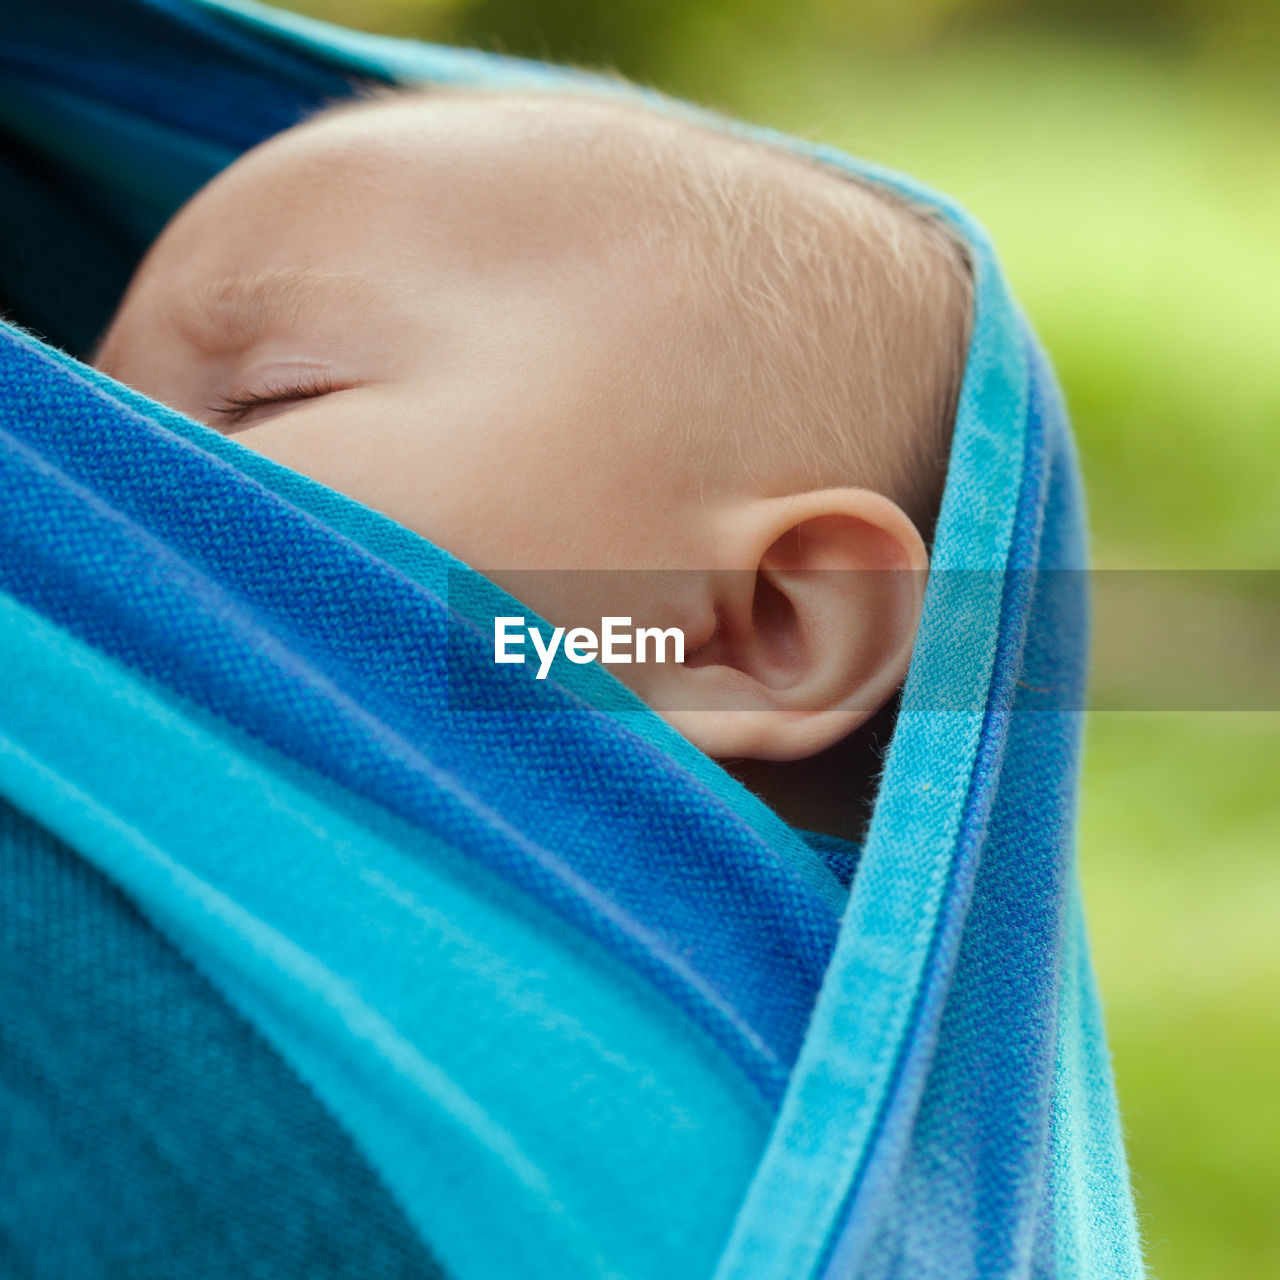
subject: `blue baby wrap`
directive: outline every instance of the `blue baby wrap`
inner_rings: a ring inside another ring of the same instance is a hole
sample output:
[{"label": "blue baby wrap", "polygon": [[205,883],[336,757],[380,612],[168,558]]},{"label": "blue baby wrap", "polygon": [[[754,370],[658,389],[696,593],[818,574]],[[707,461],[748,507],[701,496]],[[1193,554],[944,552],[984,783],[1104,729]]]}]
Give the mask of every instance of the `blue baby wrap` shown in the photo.
[{"label": "blue baby wrap", "polygon": [[850,1277],[1140,1277],[1142,1266],[1073,867],[1073,820],[1086,634],[1082,576],[1043,573],[1084,563],[1077,467],[1056,388],[979,228],[938,196],[828,149],[808,151],[941,207],[973,246],[978,306],[924,619],[863,855],[848,893],[818,850],[594,665],[559,664],[545,683],[527,666],[495,667],[485,618],[530,611],[445,552],[386,518],[112,382],[53,345],[85,353],[138,255],[181,200],[243,150],[365,78],[633,92],[553,67],[360,35],[258,7],[177,0],[65,0],[0,14],[0,164],[7,242],[29,250],[3,259],[4,299],[55,343],[0,327],[0,961],[1,1271],[32,1276],[399,1276],[763,1280]]}]

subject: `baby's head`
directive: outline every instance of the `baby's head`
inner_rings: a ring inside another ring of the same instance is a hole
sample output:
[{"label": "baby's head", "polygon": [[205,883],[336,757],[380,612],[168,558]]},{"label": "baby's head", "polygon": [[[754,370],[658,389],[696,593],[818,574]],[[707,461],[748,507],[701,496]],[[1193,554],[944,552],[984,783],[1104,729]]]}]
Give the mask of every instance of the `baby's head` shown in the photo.
[{"label": "baby's head", "polygon": [[[447,91],[394,94],[329,111],[251,151],[200,191],[171,222],[145,259],[96,355],[111,375],[413,529],[499,581],[552,621],[595,624],[607,614],[685,631],[686,663],[610,668],[699,746],[716,757],[799,761],[841,741],[891,698],[906,671],[920,610],[929,536],[940,498],[970,316],[968,270],[950,233],[905,203],[796,155],[637,104],[586,95]],[[519,575],[526,569],[684,571]]]}]

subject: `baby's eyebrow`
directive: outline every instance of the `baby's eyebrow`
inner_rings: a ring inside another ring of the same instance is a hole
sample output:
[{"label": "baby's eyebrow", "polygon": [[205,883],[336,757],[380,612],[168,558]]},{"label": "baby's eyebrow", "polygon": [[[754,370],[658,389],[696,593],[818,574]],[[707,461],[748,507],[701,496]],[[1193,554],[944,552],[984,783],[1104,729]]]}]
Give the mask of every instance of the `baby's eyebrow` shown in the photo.
[{"label": "baby's eyebrow", "polygon": [[230,352],[248,347],[270,326],[302,324],[318,310],[321,299],[336,301],[350,308],[373,300],[369,279],[357,273],[291,268],[225,275],[203,283],[178,300],[173,321],[181,336],[203,351]]}]

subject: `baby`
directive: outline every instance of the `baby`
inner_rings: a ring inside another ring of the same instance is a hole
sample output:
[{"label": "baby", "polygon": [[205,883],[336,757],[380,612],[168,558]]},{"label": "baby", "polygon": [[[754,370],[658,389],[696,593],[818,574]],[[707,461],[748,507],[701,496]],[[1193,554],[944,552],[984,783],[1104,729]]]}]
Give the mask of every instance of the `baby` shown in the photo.
[{"label": "baby", "polygon": [[696,745],[729,765],[792,822],[845,835],[852,779],[840,754],[898,690],[911,656],[967,340],[971,287],[962,248],[942,225],[903,202],[807,159],[633,102],[583,95],[439,90],[391,92],[328,110],[256,148],[215,178],[176,215],[145,258],[95,356],[110,375],[413,529],[499,582],[552,622],[619,615],[685,632],[686,661],[609,668]]}]

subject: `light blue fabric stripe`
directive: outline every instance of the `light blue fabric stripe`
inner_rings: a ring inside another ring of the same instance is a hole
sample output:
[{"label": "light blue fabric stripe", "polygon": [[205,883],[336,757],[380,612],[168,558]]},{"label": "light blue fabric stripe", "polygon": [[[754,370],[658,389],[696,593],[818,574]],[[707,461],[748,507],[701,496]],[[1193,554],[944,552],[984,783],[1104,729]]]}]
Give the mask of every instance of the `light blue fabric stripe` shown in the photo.
[{"label": "light blue fabric stripe", "polygon": [[[997,574],[932,576],[922,624],[870,831],[836,950],[779,1118],[718,1271],[717,1280],[805,1279],[820,1275],[846,1205],[875,1146],[897,1066],[934,951],[982,731],[986,703],[1000,625],[1003,578]],[[940,569],[991,569],[1007,564],[1020,485],[1026,411],[1026,370],[1020,320],[985,238],[974,237],[977,309],[933,562]],[[865,1197],[855,1211],[869,1217],[877,1207]],[[903,1086],[917,1092],[924,1081],[916,1078]],[[989,805],[990,793],[975,798]]]},{"label": "light blue fabric stripe", "polygon": [[1051,1123],[1050,1197],[1058,1275],[1076,1280],[1143,1280],[1145,1270],[1122,1135],[1115,1107],[1114,1085],[1097,989],[1090,962],[1079,878],[1073,875],[1066,911],[1055,1092]]},{"label": "light blue fabric stripe", "polygon": [[[338,789],[313,776],[302,789],[266,749],[192,712],[10,599],[0,598],[0,791],[78,850],[121,887],[267,1037],[347,1127],[452,1275],[464,1280],[508,1274],[557,1280],[575,1277],[702,1277],[709,1273],[766,1133],[769,1115],[732,1066],[699,1030],[616,961],[546,912],[432,841],[350,797],[324,801]],[[580,1160],[594,1145],[626,1154],[615,1161]],[[652,1205],[652,1219],[636,1221],[636,1203]]]},{"label": "light blue fabric stripe", "polygon": [[308,51],[325,64],[379,78],[421,80],[447,84],[489,85],[498,80],[512,87],[559,87],[570,81],[615,91],[624,82],[564,67],[470,49],[450,47],[357,31],[248,0],[195,0],[200,7],[223,14],[269,38]]}]

